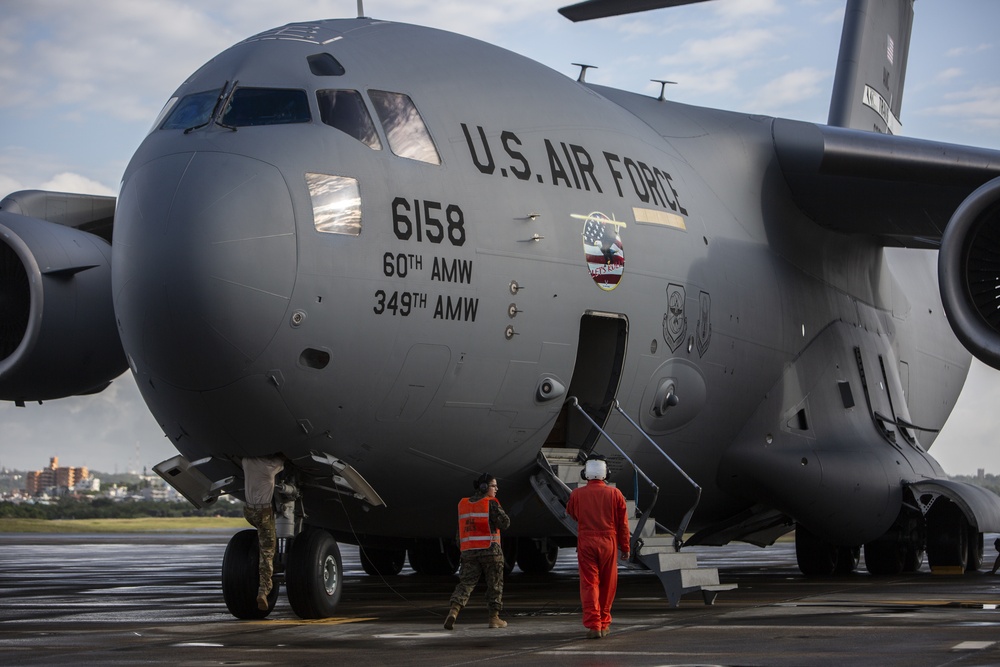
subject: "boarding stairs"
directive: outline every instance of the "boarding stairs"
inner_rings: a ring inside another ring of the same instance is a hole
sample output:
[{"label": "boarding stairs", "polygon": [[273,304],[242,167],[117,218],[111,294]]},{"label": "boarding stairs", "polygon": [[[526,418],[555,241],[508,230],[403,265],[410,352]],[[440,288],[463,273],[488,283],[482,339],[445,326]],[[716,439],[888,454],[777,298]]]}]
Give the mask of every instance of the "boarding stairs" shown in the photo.
[{"label": "boarding stairs", "polygon": [[[638,511],[634,501],[626,500],[631,535],[628,568],[649,571],[657,575],[662,585],[670,607],[677,607],[682,596],[700,592],[706,605],[713,604],[719,592],[736,588],[736,584],[720,584],[717,568],[698,567],[696,554],[690,551],[682,551],[684,532],[700,497],[700,489],[681,469],[677,469],[697,490],[695,504],[686,514],[677,530],[672,532],[659,525],[649,514],[655,501],[658,488],[596,423],[592,422],[634,468],[638,476],[642,476],[654,489],[649,508],[644,512]],[[538,457],[539,471],[530,479],[535,491],[546,506],[573,534],[577,533],[576,523],[565,511],[571,490],[583,483],[581,475],[587,454],[571,447],[542,448]],[[613,407],[620,412],[638,429],[638,425],[622,411],[616,400]],[[587,415],[574,399],[570,399],[570,405]],[[654,447],[672,462],[654,442]]]}]

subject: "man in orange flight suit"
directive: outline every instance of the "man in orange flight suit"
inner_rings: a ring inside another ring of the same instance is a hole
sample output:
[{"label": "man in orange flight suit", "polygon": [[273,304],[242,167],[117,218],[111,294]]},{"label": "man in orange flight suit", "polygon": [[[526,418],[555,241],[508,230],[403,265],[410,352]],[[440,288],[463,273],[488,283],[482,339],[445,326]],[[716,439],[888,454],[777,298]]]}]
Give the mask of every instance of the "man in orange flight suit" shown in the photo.
[{"label": "man in orange flight suit", "polygon": [[583,623],[588,628],[587,639],[594,639],[607,636],[612,618],[610,612],[617,588],[617,552],[621,551],[623,560],[628,558],[630,537],[625,499],[620,490],[606,484],[607,467],[603,457],[591,456],[586,462],[583,475],[588,480],[586,485],[573,490],[567,504],[567,513],[578,522],[577,548]]}]

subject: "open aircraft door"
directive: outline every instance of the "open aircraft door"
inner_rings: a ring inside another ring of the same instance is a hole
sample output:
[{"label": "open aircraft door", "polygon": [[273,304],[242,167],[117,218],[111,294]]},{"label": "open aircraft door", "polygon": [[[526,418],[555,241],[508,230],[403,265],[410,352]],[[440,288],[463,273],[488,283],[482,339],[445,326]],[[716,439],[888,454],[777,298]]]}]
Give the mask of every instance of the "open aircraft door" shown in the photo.
[{"label": "open aircraft door", "polygon": [[[573,374],[567,397],[575,397],[590,416],[603,428],[608,418],[619,386],[626,353],[628,334],[628,320],[623,314],[588,311],[581,317],[579,341]],[[594,447],[601,434],[578,411],[571,409],[567,400],[546,443],[545,447],[562,447],[588,452]]]}]

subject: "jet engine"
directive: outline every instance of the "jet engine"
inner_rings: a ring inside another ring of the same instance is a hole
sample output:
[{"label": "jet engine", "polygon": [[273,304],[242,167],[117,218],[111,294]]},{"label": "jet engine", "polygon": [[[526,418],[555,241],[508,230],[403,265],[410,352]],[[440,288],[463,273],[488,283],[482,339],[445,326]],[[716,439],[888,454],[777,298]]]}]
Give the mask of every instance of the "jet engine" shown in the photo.
[{"label": "jet engine", "polygon": [[111,288],[111,246],[105,239],[74,227],[20,214],[21,208],[8,197],[0,206],[0,400],[12,400],[20,404],[100,391],[125,370],[127,363],[116,326]]},{"label": "jet engine", "polygon": [[995,368],[1000,369],[1000,176],[984,184],[967,197],[955,211],[942,237],[938,263],[939,282],[942,300],[948,320],[957,337],[976,358]]}]

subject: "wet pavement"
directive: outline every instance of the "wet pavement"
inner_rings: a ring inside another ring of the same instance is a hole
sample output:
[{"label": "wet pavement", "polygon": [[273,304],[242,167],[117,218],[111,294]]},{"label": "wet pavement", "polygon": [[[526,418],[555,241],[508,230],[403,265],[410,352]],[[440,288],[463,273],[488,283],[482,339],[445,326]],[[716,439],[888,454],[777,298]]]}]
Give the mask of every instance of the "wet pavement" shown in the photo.
[{"label": "wet pavement", "polygon": [[[490,629],[480,587],[450,633],[441,627],[456,577],[417,576],[407,566],[399,576],[382,578],[364,575],[355,547],[341,546],[347,586],[336,618],[319,621],[298,620],[282,595],[268,620],[240,621],[230,616],[221,597],[220,570],[228,533],[190,535],[0,535],[0,663],[7,665],[325,665],[334,664],[401,665],[760,665],[1000,665],[1000,577],[982,572],[962,576],[930,574],[925,565],[920,573],[894,577],[851,576],[807,579],[798,574],[791,542],[762,549],[746,545],[697,549],[700,564],[719,568],[723,583],[737,583],[738,589],[721,593],[714,606],[706,606],[697,594],[684,599],[679,608],[669,609],[656,576],[635,572],[621,573],[611,636],[598,640],[585,640],[579,607],[574,551],[563,550],[552,574],[527,576],[516,569],[507,579],[504,598],[507,629]],[[996,554],[987,553],[986,570]]]}]

